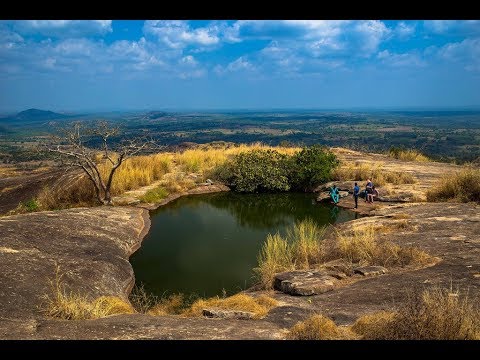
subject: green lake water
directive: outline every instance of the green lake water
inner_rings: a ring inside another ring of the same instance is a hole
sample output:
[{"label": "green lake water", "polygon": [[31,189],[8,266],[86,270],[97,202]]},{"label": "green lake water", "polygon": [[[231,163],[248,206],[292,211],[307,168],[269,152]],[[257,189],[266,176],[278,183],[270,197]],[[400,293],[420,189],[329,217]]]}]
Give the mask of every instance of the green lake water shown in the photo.
[{"label": "green lake water", "polygon": [[156,210],[151,212],[151,227],[140,248],[130,259],[135,273],[137,284],[142,283],[147,291],[159,296],[174,293],[194,294],[204,297],[221,295],[223,290],[230,295],[249,287],[254,283],[253,268],[257,266],[257,256],[268,233],[285,233],[285,229],[300,220],[310,218],[322,225],[351,220],[355,218],[355,213],[336,207],[316,203],[313,194],[295,193],[265,194],[242,194],[227,192],[221,193],[189,196],[180,198]]}]

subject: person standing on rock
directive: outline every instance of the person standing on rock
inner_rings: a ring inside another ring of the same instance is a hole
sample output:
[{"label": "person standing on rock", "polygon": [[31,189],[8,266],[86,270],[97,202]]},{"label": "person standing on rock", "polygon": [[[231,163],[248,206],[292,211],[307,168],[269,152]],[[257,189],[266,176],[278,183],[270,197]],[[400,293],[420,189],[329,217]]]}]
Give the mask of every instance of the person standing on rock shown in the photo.
[{"label": "person standing on rock", "polygon": [[354,209],[357,209],[358,207],[358,200],[360,189],[356,181],[353,190],[353,198],[354,196],[355,205]]}]

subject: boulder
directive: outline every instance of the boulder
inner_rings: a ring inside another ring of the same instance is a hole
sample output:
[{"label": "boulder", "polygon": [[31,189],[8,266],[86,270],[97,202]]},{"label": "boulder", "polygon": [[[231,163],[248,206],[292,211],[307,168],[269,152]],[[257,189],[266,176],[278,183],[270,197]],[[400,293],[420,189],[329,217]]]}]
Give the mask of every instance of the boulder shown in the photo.
[{"label": "boulder", "polygon": [[252,312],[247,311],[231,310],[227,310],[215,308],[210,308],[208,309],[203,309],[202,312],[204,317],[211,318],[233,319],[244,320],[248,320],[254,318],[255,314]]},{"label": "boulder", "polygon": [[359,267],[354,269],[354,273],[359,274],[365,276],[374,276],[384,274],[388,272],[388,271],[385,267],[379,266],[366,266],[362,267]]},{"label": "boulder", "polygon": [[287,294],[302,296],[307,296],[321,294],[333,290],[336,279],[322,271],[312,271],[304,270],[300,271],[292,271],[276,274],[274,281],[274,288]]}]

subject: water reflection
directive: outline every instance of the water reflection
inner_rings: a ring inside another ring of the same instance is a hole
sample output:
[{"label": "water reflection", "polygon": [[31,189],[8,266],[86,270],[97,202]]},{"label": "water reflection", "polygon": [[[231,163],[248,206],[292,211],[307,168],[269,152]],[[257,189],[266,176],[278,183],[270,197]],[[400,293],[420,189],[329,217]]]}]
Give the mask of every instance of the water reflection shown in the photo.
[{"label": "water reflection", "polygon": [[146,289],[158,295],[167,291],[171,292],[196,293],[202,296],[211,296],[221,294],[223,288],[230,294],[252,285],[252,270],[257,264],[257,255],[268,233],[283,232],[296,221],[311,218],[320,225],[351,220],[356,214],[339,208],[317,204],[312,194],[283,193],[279,194],[253,194],[219,193],[183,197],[151,213],[151,228],[140,249],[131,258],[137,281],[144,283]]}]

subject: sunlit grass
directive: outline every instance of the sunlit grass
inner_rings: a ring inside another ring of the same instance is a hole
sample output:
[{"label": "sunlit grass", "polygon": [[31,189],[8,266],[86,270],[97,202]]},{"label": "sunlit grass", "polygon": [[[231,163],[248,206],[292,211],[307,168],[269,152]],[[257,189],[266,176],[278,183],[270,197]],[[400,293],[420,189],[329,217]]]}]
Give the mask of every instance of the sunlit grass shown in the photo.
[{"label": "sunlit grass", "polygon": [[395,313],[387,312],[382,312],[366,315],[358,319],[351,329],[366,339],[381,340],[396,339],[415,340],[480,340],[480,314],[478,303],[472,300],[465,294],[450,289],[434,287],[420,292],[410,293],[405,303]]},{"label": "sunlit grass", "polygon": [[278,305],[278,302],[272,298],[264,295],[257,298],[241,293],[225,298],[215,297],[207,299],[200,299],[194,302],[189,309],[186,310],[183,314],[187,316],[203,316],[203,309],[213,308],[227,310],[231,310],[251,312],[253,313],[255,318],[263,318],[268,312],[270,310]]},{"label": "sunlit grass", "polygon": [[427,201],[434,202],[450,201],[463,202],[467,202],[471,201],[480,202],[480,169],[466,168],[456,173],[446,175],[435,184],[431,189],[427,191]]}]

